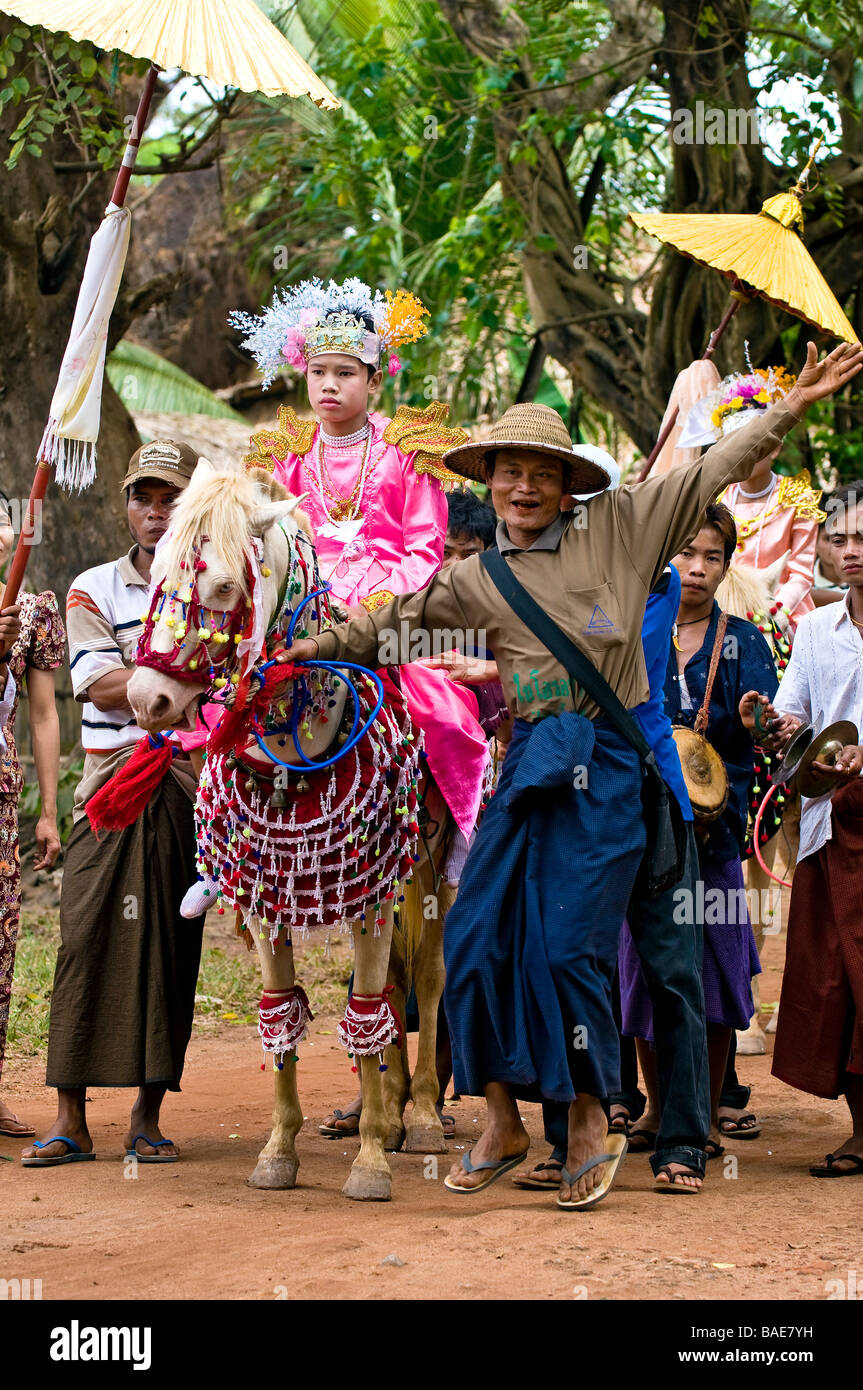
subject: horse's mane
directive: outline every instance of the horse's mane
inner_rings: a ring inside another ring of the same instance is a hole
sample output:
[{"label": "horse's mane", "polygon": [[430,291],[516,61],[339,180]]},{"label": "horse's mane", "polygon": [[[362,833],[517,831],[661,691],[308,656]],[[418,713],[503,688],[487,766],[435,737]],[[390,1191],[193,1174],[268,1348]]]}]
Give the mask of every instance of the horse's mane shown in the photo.
[{"label": "horse's mane", "polygon": [[745,618],[748,613],[764,613],[769,609],[771,601],[769,585],[762,572],[744,565],[732,564],[716,592],[716,599],[722,609],[734,616]]},{"label": "horse's mane", "polygon": [[[210,464],[205,468],[197,467],[188,485],[176,502],[172,515],[170,532],[165,544],[166,580],[175,588],[193,575],[195,549],[203,536],[208,537],[225,565],[226,576],[248,597],[246,554],[254,514],[262,503],[290,499],[291,495],[282,485],[263,470],[216,469]],[[302,513],[295,511],[292,519],[311,535],[310,523]],[[238,526],[238,511],[245,515],[245,523]]]},{"label": "horse's mane", "polygon": [[788,557],[787,553],[780,557],[769,567],[757,570],[749,566],[735,562],[730,565],[728,572],[717,590],[716,599],[722,609],[732,615],[745,618],[748,613],[767,613],[773,601],[773,592],[785,569]]}]

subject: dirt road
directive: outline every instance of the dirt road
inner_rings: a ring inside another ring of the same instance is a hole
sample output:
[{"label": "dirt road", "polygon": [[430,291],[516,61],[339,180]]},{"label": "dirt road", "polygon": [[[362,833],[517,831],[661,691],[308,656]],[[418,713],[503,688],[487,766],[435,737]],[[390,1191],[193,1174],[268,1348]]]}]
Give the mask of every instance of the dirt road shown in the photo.
[{"label": "dirt road", "polygon": [[[307,1121],[300,1137],[300,1185],[293,1192],[254,1192],[244,1182],[268,1133],[272,1074],[262,1070],[254,1029],[234,1027],[225,1035],[192,1039],[182,1096],[168,1097],[165,1131],[182,1146],[181,1162],[124,1177],[121,1142],[126,1121],[124,1092],[93,1091],[90,1123],[99,1157],[97,1163],[37,1171],[0,1161],[0,1277],[42,1279],[43,1298],[342,1298],[729,1299],[824,1299],[830,1282],[858,1269],[863,1184],[816,1181],[806,1169],[847,1133],[842,1105],[801,1096],[769,1077],[769,1057],[742,1059],[741,1076],[752,1084],[763,1136],[755,1142],[727,1144],[728,1157],[709,1164],[709,1181],[700,1197],[674,1199],[653,1194],[647,1158],[629,1157],[611,1197],[590,1214],[559,1212],[550,1194],[517,1192],[506,1178],[478,1198],[456,1198],[441,1185],[450,1160],[411,1155],[392,1155],[393,1201],[388,1204],[351,1204],[339,1194],[359,1141],[329,1142],[317,1135],[317,1123],[331,1105],[350,1098],[352,1078],[335,1038],[333,1019],[319,1017],[301,1054],[300,1085]],[[52,1117],[51,1095],[42,1088],[43,1064],[18,1061],[10,1068],[8,1097],[42,1129]],[[483,1108],[467,1098],[455,1107],[457,1130],[451,1153],[474,1141]],[[777,998],[779,943],[768,943],[763,999]],[[536,1157],[543,1154],[538,1107],[523,1106]],[[0,1153],[17,1157],[22,1142],[3,1139]]]}]

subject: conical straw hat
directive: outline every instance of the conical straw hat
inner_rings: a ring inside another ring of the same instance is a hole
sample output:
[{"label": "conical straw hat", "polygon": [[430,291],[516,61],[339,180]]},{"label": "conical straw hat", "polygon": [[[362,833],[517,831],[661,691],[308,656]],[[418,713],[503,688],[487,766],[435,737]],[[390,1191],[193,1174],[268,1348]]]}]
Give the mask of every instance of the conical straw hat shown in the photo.
[{"label": "conical straw hat", "polygon": [[75,40],[88,41],[109,52],[118,49],[137,58],[148,59],[163,69],[179,68],[193,76],[207,77],[219,84],[270,95],[309,96],[320,108],[337,109],[340,103],[253,0],[119,0],[3,0],[2,9],[27,23],[70,34]]},{"label": "conical straw hat", "polygon": [[569,492],[591,494],[606,489],[610,481],[609,472],[594,461],[598,452],[593,446],[585,446],[585,454],[580,453],[578,445],[574,446],[564,423],[559,414],[548,406],[534,403],[512,405],[490,429],[484,441],[465,444],[445,453],[443,461],[451,471],[476,481],[487,481],[486,462],[489,456],[505,448],[528,450],[558,458],[564,465],[564,489]]},{"label": "conical straw hat", "polygon": [[744,283],[744,288],[755,290],[760,297],[844,341],[855,343],[858,336],[807,250],[800,234],[803,224],[800,200],[793,190],[767,200],[758,214],[628,214],[635,225],[696,261]]}]

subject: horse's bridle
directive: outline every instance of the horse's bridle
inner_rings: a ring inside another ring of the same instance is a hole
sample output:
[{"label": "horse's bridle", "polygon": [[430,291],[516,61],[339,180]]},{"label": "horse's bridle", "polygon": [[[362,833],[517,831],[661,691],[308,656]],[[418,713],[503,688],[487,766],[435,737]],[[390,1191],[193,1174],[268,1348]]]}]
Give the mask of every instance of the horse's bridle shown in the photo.
[{"label": "horse's bridle", "polygon": [[[206,563],[201,557],[197,544],[193,552],[193,573],[189,581],[188,596],[178,587],[168,592],[164,581],[154,591],[136,653],[136,665],[157,670],[175,679],[221,687],[228,683],[223,670],[229,668],[229,659],[252,618],[252,598],[241,599],[232,610],[207,609],[201,602],[198,589],[198,573],[206,569]],[[159,623],[173,631],[173,644],[168,652],[153,650],[153,637]],[[253,575],[250,561],[246,555],[246,570],[250,596],[253,588]],[[223,648],[221,658],[216,660],[209,650],[212,643]],[[180,561],[181,570],[186,568],[186,561]],[[193,630],[197,637],[192,645]],[[209,538],[202,536],[202,544]],[[180,656],[187,649],[186,657]]]},{"label": "horse's bridle", "polygon": [[[207,566],[195,544],[188,594],[166,589],[164,581],[154,592],[136,654],[136,665],[152,668],[181,681],[208,684],[200,696],[199,706],[238,679],[231,658],[241,640],[252,632],[255,577],[249,555],[245,555],[249,599],[241,599],[232,610],[205,609],[200,600],[197,575]],[[296,770],[299,764],[283,761],[266,746],[265,739],[283,734],[290,735],[300,759],[299,769],[322,769],[330,766],[350,751],[371,728],[384,701],[383,683],[376,673],[354,663],[298,662],[297,666],[324,670],[343,680],[354,700],[353,724],[345,741],[330,759],[311,760],[299,744],[299,721],[313,698],[302,671],[293,676],[300,688],[294,692],[290,722],[264,729],[258,716],[250,717],[250,732],[267,758],[280,766]],[[317,600],[331,620],[328,595],[332,587],[329,582],[321,583],[315,559],[312,577],[314,587],[309,589],[308,565],[299,550],[298,536],[293,538],[296,561],[304,572],[307,593],[295,607],[291,607],[292,596],[304,586],[293,579],[294,564],[289,566],[264,638],[279,632],[281,618],[290,614],[285,641],[291,645],[298,620],[307,606]],[[378,690],[370,713],[360,728],[360,695],[346,670],[354,671],[374,682]],[[153,650],[153,635],[159,622],[175,631],[171,650],[164,652]],[[252,686],[261,691],[265,674],[276,662],[255,660],[250,673]],[[221,660],[215,662],[208,645],[214,641],[224,648]],[[193,629],[197,634],[194,647],[189,639]],[[183,660],[178,660],[187,646],[191,648]],[[293,674],[285,667],[286,680]],[[201,545],[209,538],[201,536]]]}]

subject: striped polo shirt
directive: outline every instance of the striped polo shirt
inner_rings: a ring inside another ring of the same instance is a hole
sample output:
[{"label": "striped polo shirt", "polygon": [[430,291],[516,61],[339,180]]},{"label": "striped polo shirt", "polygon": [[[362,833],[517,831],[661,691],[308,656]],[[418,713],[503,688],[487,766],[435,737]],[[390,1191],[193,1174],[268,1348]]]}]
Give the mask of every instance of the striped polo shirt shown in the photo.
[{"label": "striped polo shirt", "polygon": [[82,743],[87,754],[113,752],[136,742],[143,735],[129,710],[100,710],[87,699],[87,691],[94,682],[112,671],[131,668],[143,626],[142,617],[147,607],[148,583],[134,566],[138,546],[133,546],[127,554],[116,560],[89,569],[75,579],[67,597],[67,630],[70,652],[70,671],[75,698],[83,704],[82,723]]}]

